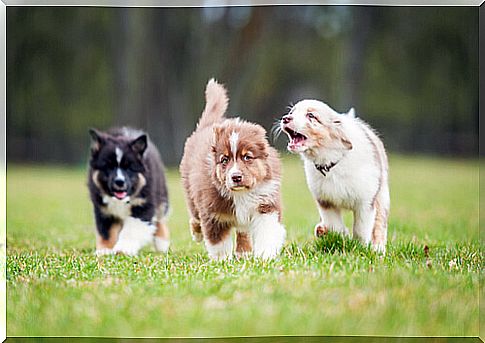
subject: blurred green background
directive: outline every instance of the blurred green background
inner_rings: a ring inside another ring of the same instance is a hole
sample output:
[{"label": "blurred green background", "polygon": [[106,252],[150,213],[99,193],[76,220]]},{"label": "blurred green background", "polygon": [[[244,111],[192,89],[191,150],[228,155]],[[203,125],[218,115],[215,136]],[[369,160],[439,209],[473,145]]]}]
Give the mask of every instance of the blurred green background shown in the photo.
[{"label": "blurred green background", "polygon": [[[227,85],[231,99],[229,113],[260,123],[268,129],[286,110],[286,106],[303,98],[320,98],[340,112],[355,106],[357,114],[381,132],[389,151],[473,156],[478,151],[478,9],[470,7],[263,6],[259,7],[194,8],[7,7],[7,157],[9,162],[47,162],[77,164],[85,163],[89,141],[87,131],[88,127],[107,128],[114,125],[131,125],[147,130],[159,148],[166,163],[174,166],[180,159],[185,139],[193,129],[204,104],[203,91],[208,78],[215,77]],[[281,148],[286,140],[281,138],[274,143]]]}]

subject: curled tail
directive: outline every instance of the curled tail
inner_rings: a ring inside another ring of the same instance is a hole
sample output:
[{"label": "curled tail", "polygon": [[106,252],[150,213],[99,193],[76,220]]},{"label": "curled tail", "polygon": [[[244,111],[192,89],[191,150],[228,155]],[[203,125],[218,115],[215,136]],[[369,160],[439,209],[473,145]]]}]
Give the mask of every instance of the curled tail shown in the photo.
[{"label": "curled tail", "polygon": [[221,118],[222,118],[227,109],[229,100],[227,96],[227,91],[223,86],[213,79],[210,79],[207,84],[205,92],[206,101],[206,105],[197,126],[197,129],[203,128],[212,124],[216,122]]}]

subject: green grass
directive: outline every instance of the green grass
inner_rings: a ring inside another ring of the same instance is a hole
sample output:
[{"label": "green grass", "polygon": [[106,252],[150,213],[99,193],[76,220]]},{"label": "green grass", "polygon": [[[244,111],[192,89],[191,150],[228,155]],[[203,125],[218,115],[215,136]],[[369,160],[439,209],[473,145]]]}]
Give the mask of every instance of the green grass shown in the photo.
[{"label": "green grass", "polygon": [[477,336],[479,324],[478,289],[484,260],[478,234],[478,161],[397,157],[391,157],[391,209],[388,252],[383,258],[354,241],[331,234],[319,240],[312,237],[312,229],[318,219],[317,211],[305,183],[302,166],[297,159],[285,158],[283,183],[284,219],[289,238],[278,260],[267,262],[251,258],[221,262],[209,261],[202,246],[191,241],[186,210],[178,174],[174,169],[167,172],[173,213],[169,219],[173,243],[169,255],[158,254],[148,247],[138,257],[112,256],[98,258],[94,256],[94,225],[85,182],[84,170],[33,166],[9,166],[7,173],[7,335],[12,336],[22,335],[77,336],[184,336],[311,335],[392,335]]}]

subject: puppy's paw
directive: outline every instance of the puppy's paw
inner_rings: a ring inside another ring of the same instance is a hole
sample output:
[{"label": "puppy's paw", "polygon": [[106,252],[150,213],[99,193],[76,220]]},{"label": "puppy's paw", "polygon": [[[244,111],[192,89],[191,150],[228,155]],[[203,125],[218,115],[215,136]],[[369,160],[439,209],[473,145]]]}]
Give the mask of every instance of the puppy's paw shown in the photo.
[{"label": "puppy's paw", "polygon": [[170,243],[170,241],[159,237],[154,236],[154,244],[155,248],[158,252],[167,253],[169,249]]},{"label": "puppy's paw", "polygon": [[137,242],[127,241],[118,241],[114,247],[113,252],[117,254],[123,254],[131,256],[133,256],[137,255],[141,247],[140,246]]},{"label": "puppy's paw", "polygon": [[373,243],[372,245],[372,249],[377,253],[383,255],[385,255],[386,251],[386,244],[384,243]]},{"label": "puppy's paw", "polygon": [[329,231],[328,227],[323,224],[324,223],[320,223],[316,225],[314,229],[314,235],[317,237],[321,237],[326,235]]},{"label": "puppy's paw", "polygon": [[104,248],[100,249],[96,249],[96,256],[98,256],[111,255],[115,253],[112,249],[107,248]]},{"label": "puppy's paw", "polygon": [[264,260],[270,260],[275,258],[279,254],[280,250],[280,248],[278,247],[275,247],[271,248],[267,248],[263,250],[255,251],[254,252],[254,256],[260,258]]}]

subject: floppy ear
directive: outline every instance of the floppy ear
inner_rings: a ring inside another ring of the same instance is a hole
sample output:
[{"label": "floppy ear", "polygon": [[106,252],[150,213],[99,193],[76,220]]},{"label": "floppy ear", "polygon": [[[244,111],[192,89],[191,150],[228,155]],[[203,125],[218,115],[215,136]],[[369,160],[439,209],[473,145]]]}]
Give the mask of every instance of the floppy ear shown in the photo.
[{"label": "floppy ear", "polygon": [[354,147],[353,146],[351,142],[345,137],[341,137],[341,141],[345,149],[350,150]]},{"label": "floppy ear", "polygon": [[217,152],[217,143],[222,135],[223,129],[221,126],[217,126],[217,125],[213,127],[213,135],[211,144],[212,144],[211,148],[213,153]]},{"label": "floppy ear", "polygon": [[99,151],[101,147],[105,144],[105,134],[93,128],[89,128],[89,133],[91,137],[91,150],[94,152]]},{"label": "floppy ear", "polygon": [[340,128],[334,128],[332,131],[331,135],[332,137],[343,149],[347,150],[351,150],[353,147],[352,143]]},{"label": "floppy ear", "polygon": [[143,134],[131,142],[130,145],[131,149],[136,153],[138,153],[141,157],[145,151],[147,147],[147,135],[145,134]]}]

